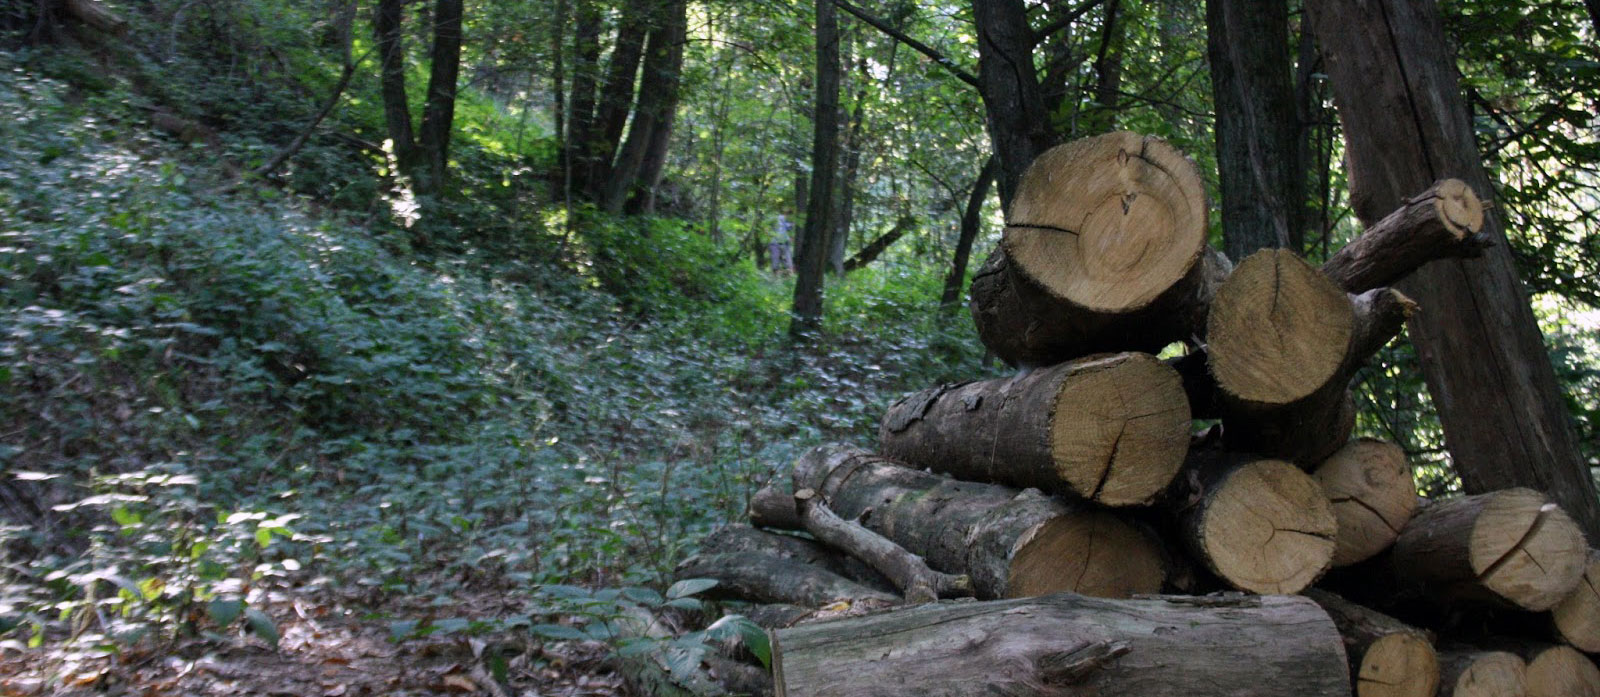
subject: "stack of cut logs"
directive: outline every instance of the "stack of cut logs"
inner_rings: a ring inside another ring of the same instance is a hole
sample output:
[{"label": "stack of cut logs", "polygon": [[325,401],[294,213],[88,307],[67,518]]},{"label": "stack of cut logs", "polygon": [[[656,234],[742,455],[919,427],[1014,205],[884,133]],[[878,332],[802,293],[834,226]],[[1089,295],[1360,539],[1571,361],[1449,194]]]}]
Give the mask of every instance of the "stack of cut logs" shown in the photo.
[{"label": "stack of cut logs", "polygon": [[[1522,489],[1421,501],[1403,451],[1388,442],[1351,438],[1354,418],[1348,387],[1360,366],[1422,310],[1390,285],[1432,259],[1478,255],[1485,206],[1462,181],[1442,180],[1358,237],[1319,268],[1284,250],[1262,250],[1234,267],[1206,245],[1208,217],[1201,180],[1191,161],[1159,138],[1115,133],[1062,145],[1037,158],[1017,189],[1002,240],[972,282],[971,311],[984,344],[1019,371],[1016,376],[935,387],[900,399],[882,419],[876,452],[842,444],[816,447],[751,502],[751,525],[722,529],[677,571],[680,578],[715,578],[724,597],[751,603],[739,610],[772,630],[772,675],[777,695],[1435,695],[1600,695],[1600,671],[1585,653],[1600,652],[1600,560],[1571,519],[1540,492]],[[1162,361],[1153,354],[1177,344],[1182,355]],[[980,602],[934,602],[971,595]]]}]

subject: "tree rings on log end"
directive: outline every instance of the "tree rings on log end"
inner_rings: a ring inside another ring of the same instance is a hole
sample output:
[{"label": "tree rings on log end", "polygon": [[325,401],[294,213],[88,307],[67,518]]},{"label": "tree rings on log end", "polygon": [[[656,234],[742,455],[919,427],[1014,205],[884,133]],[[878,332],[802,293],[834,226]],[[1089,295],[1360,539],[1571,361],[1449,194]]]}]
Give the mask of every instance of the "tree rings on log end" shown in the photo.
[{"label": "tree rings on log end", "polygon": [[1424,635],[1408,632],[1399,632],[1381,637],[1371,644],[1363,654],[1356,678],[1356,697],[1431,697],[1436,694],[1439,685],[1440,668],[1437,654],[1431,642]]},{"label": "tree rings on log end", "polygon": [[1219,287],[1208,315],[1207,336],[1211,370],[1219,386],[1229,394],[1248,402],[1273,405],[1290,403],[1307,396],[1330,381],[1343,364],[1354,332],[1354,310],[1348,295],[1323,274],[1289,251],[1268,248],[1247,257]]},{"label": "tree rings on log end", "polygon": [[1284,460],[1254,460],[1231,471],[1207,493],[1196,531],[1201,553],[1216,574],[1237,588],[1261,594],[1295,594],[1305,589],[1329,568],[1334,550],[1337,525],[1328,501],[1312,477]]},{"label": "tree rings on log end", "polygon": [[1126,598],[1138,594],[1152,594],[1159,591],[1165,578],[1164,558],[1156,542],[1137,528],[1104,511],[1081,509],[1041,524],[1020,538],[1011,559],[1007,597],[1030,597],[1065,591],[1096,597]]},{"label": "tree rings on log end", "polygon": [[1331,503],[1338,526],[1333,566],[1344,566],[1368,559],[1389,547],[1416,511],[1418,500],[1413,473],[1402,449],[1392,443],[1364,438],[1350,442],[1322,463],[1313,474]]},{"label": "tree rings on log end", "polygon": [[1553,621],[1562,639],[1580,650],[1591,653],[1600,653],[1600,551],[1590,549],[1583,578],[1571,593],[1551,610]]},{"label": "tree rings on log end", "polygon": [[1552,646],[1539,652],[1528,661],[1526,672],[1528,697],[1600,697],[1600,669],[1583,654],[1568,646]]},{"label": "tree rings on log end", "polygon": [[1440,182],[1434,190],[1438,194],[1434,204],[1439,219],[1450,232],[1459,240],[1478,234],[1483,229],[1485,214],[1485,207],[1474,191],[1464,181],[1457,179],[1448,179]]},{"label": "tree rings on log end", "polygon": [[1516,488],[1494,492],[1475,522],[1470,539],[1470,558],[1472,569],[1486,588],[1525,609],[1539,611],[1550,610],[1575,588],[1582,576],[1588,555],[1581,530],[1557,504],[1547,502],[1543,495],[1531,489]]},{"label": "tree rings on log end", "polygon": [[1473,652],[1451,654],[1442,661],[1450,667],[1443,672],[1440,696],[1445,697],[1521,697],[1527,694],[1526,675],[1526,663],[1521,657],[1506,651]]},{"label": "tree rings on log end", "polygon": [[1001,245],[1017,269],[1053,296],[1096,312],[1117,313],[1143,308],[1184,277],[1198,258],[1205,243],[1208,222],[1202,181],[1192,161],[1161,139],[1128,132],[1117,132],[1061,144],[1036,158],[1022,178],[1012,202]]},{"label": "tree rings on log end", "polygon": [[1051,456],[1057,475],[1072,491],[1085,499],[1109,506],[1146,504],[1173,481],[1187,454],[1190,414],[1181,379],[1173,368],[1147,354],[1129,353],[1081,363],[1063,378],[1051,408],[1049,441]]}]

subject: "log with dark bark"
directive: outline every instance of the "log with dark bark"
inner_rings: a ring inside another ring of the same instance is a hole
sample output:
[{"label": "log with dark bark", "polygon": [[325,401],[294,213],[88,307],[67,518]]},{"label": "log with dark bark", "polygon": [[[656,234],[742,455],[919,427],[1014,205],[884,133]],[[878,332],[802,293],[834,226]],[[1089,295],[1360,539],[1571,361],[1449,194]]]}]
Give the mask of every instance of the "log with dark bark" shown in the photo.
[{"label": "log with dark bark", "polygon": [[970,596],[972,592],[969,576],[946,574],[933,570],[920,558],[884,537],[856,523],[842,519],[821,502],[816,492],[810,489],[801,489],[794,494],[805,529],[820,541],[846,552],[880,572],[894,584],[909,603],[930,602],[942,597]]},{"label": "log with dark bark", "polygon": [[1146,504],[1169,484],[1183,462],[1189,439],[1190,414],[1177,372],[1146,353],[1127,353],[1086,358],[1012,377],[931,388],[902,398],[885,413],[878,435],[882,454],[962,479],[1031,487],[1111,506]]},{"label": "log with dark bark", "polygon": [[1008,224],[1001,242],[973,279],[971,309],[981,339],[998,357],[1015,366],[1042,366],[1098,352],[1133,350],[1154,352],[1173,342],[1189,339],[1203,327],[1205,303],[1226,269],[1225,260],[1205,245],[1207,218],[1202,182],[1191,161],[1160,139],[1121,132],[1076,141],[1044,152],[1028,169],[1008,210]]},{"label": "log with dark bark", "polygon": [[701,546],[701,552],[707,554],[756,553],[785,558],[816,566],[873,589],[893,593],[897,590],[891,581],[862,561],[813,540],[792,535],[769,532],[741,525],[733,525],[721,529],[706,537]]},{"label": "log with dark bark", "polygon": [[1436,598],[1471,602],[1508,604],[1534,611],[1550,610],[1580,583],[1588,553],[1580,530],[1562,510],[1537,491],[1517,488],[1441,501],[1423,507],[1399,535],[1392,550],[1392,563],[1400,584],[1421,586]]},{"label": "log with dark bark", "polygon": [[1459,179],[1446,179],[1435,184],[1426,191],[1403,202],[1401,206],[1366,230],[1325,262],[1320,269],[1334,283],[1350,293],[1395,284],[1426,263],[1441,258],[1477,258],[1492,241],[1484,232],[1485,207],[1473,190]]},{"label": "log with dark bark", "polygon": [[884,607],[900,603],[901,598],[894,594],[872,589],[817,566],[793,559],[758,553],[697,554],[684,561],[675,571],[676,579],[707,578],[717,580],[719,585],[706,593],[708,598],[744,600],[761,603],[782,603],[811,607],[820,607],[839,602]]},{"label": "log with dark bark", "polygon": [[853,619],[773,632],[773,669],[778,696],[830,697],[1016,695],[1269,696],[1348,695],[1350,689],[1340,637],[1325,613],[1305,597],[1247,596],[1226,600],[1167,596],[1128,600],[1099,599],[1064,593],[1037,598],[978,603],[938,603]]},{"label": "log with dark bark", "polygon": [[1239,589],[1257,593],[1296,593],[1308,587],[1329,568],[1335,546],[1336,523],[1328,500],[1311,477],[1287,462],[1228,453],[1204,446],[1193,452],[1165,502],[1175,513],[1179,535],[1192,555],[1225,582]]},{"label": "log with dark bark", "polygon": [[751,498],[747,511],[747,515],[751,523],[757,526],[793,530],[804,529],[792,492],[785,485],[781,486],[769,484],[756,492]]},{"label": "log with dark bark", "polygon": [[1313,475],[1332,504],[1338,528],[1333,565],[1342,566],[1366,560],[1388,548],[1414,514],[1419,503],[1413,473],[1402,449],[1392,443],[1365,438],[1350,442],[1316,468]]},{"label": "log with dark bark", "polygon": [[1440,668],[1432,637],[1427,632],[1407,625],[1395,619],[1351,602],[1335,594],[1317,589],[1307,589],[1304,594],[1323,608],[1333,620],[1344,641],[1357,697],[1434,697],[1440,682]]},{"label": "log with dark bark", "polygon": [[1067,590],[1089,595],[1122,597],[1158,591],[1164,578],[1164,557],[1160,546],[1145,531],[1104,510],[1072,506],[1036,492],[956,480],[915,469],[852,446],[838,444],[815,447],[795,462],[795,486],[815,489],[834,512],[860,523],[925,559],[931,567],[947,573],[969,575],[979,598],[1022,597]]},{"label": "log with dark bark", "polygon": [[1440,697],[1523,697],[1526,693],[1526,663],[1518,654],[1502,651],[1488,651],[1473,649],[1448,649],[1440,651],[1439,657],[1441,672]]},{"label": "log with dark bark", "polygon": [[1600,550],[1589,549],[1583,577],[1571,593],[1558,603],[1551,611],[1552,622],[1563,641],[1581,650],[1592,654],[1600,653]]}]

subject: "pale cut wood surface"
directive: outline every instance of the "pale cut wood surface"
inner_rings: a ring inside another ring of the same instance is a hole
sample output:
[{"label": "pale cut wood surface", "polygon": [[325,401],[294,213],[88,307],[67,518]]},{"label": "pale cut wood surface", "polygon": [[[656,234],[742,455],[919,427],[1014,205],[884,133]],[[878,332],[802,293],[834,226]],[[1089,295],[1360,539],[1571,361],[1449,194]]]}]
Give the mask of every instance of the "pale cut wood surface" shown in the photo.
[{"label": "pale cut wood surface", "polygon": [[1355,312],[1348,294],[1298,256],[1285,250],[1267,249],[1246,258],[1220,286],[1212,303],[1206,331],[1211,370],[1223,392],[1244,401],[1261,404],[1286,404],[1305,397],[1328,383],[1344,362],[1354,332]]},{"label": "pale cut wood surface", "polygon": [[1440,651],[1441,679],[1439,697],[1523,697],[1527,694],[1526,673],[1526,662],[1519,655],[1504,651],[1487,651],[1468,649],[1455,649]]},{"label": "pale cut wood surface", "polygon": [[1564,641],[1580,650],[1593,654],[1600,653],[1600,550],[1589,549],[1583,577],[1574,590],[1551,610],[1552,619],[1557,631]]},{"label": "pale cut wood surface", "polygon": [[1316,468],[1313,474],[1332,504],[1338,528],[1333,565],[1342,566],[1366,560],[1388,548],[1414,514],[1419,500],[1412,470],[1403,450],[1394,444],[1374,439],[1362,438],[1350,442]]}]

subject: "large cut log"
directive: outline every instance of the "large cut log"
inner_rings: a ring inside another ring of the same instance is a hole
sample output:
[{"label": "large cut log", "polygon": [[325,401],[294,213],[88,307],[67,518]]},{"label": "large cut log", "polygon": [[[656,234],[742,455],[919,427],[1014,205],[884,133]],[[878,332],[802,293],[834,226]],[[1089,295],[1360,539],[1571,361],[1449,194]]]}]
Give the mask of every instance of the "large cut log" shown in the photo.
[{"label": "large cut log", "polygon": [[822,542],[847,552],[853,557],[864,562],[891,580],[908,602],[930,602],[941,597],[971,596],[971,582],[968,576],[947,574],[933,570],[920,558],[884,537],[854,522],[842,519],[821,502],[813,490],[801,489],[795,495],[806,530]]},{"label": "large cut log", "polygon": [[751,499],[747,511],[747,515],[751,523],[757,526],[793,530],[798,530],[804,528],[799,516],[798,508],[791,491],[785,486],[769,485],[755,492]]},{"label": "large cut log", "polygon": [[1355,681],[1356,697],[1434,697],[1440,682],[1440,667],[1431,636],[1396,619],[1348,601],[1338,595],[1317,589],[1307,589],[1304,594],[1323,608],[1333,620],[1345,643],[1346,652]]},{"label": "large cut log", "polygon": [[1257,593],[1297,593],[1309,586],[1331,566],[1337,528],[1329,500],[1311,477],[1288,462],[1227,453],[1203,446],[1191,453],[1186,469],[1174,486],[1167,504],[1175,509],[1180,536],[1191,554],[1222,580],[1239,589]]},{"label": "large cut log", "polygon": [[1332,504],[1338,527],[1333,566],[1343,566],[1366,560],[1388,548],[1415,513],[1419,501],[1413,473],[1402,449],[1393,444],[1374,439],[1362,438],[1350,442],[1316,468],[1313,475]]},{"label": "large cut log", "polygon": [[870,616],[773,632],[773,667],[778,696],[829,697],[1019,695],[1268,696],[1347,696],[1350,689],[1341,639],[1325,612],[1306,598],[1287,596],[1246,596],[1226,600],[1170,596],[1129,600],[1099,599],[1064,593],[1036,598],[976,603],[936,603]]},{"label": "large cut log", "polygon": [[1552,621],[1559,635],[1566,643],[1591,654],[1600,653],[1600,550],[1589,549],[1583,577],[1574,590],[1551,610]]},{"label": "large cut log", "polygon": [[1485,208],[1478,196],[1460,179],[1446,179],[1435,184],[1426,191],[1410,199],[1337,252],[1320,269],[1337,285],[1349,292],[1359,292],[1396,283],[1427,262],[1443,258],[1471,258],[1480,256],[1493,239],[1483,233]]},{"label": "large cut log", "polygon": [[1439,656],[1441,671],[1440,697],[1522,697],[1527,694],[1526,677],[1526,663],[1519,655],[1504,651],[1486,651],[1470,649],[1442,650]]},{"label": "large cut log", "polygon": [[968,575],[979,598],[1023,597],[1067,590],[1089,595],[1122,597],[1158,591],[1164,579],[1164,554],[1158,543],[1142,529],[1105,510],[1071,505],[1032,490],[1022,491],[1001,486],[961,481],[911,468],[852,446],[837,444],[820,446],[806,453],[794,465],[795,487],[814,489],[837,515],[853,519],[925,559],[935,570]]},{"label": "large cut log", "polygon": [[1495,647],[1519,654],[1526,662],[1525,677],[1528,697],[1600,697],[1600,669],[1587,657],[1570,646],[1529,641],[1502,639],[1495,642]]},{"label": "large cut log", "polygon": [[718,585],[706,593],[710,598],[743,600],[760,603],[781,603],[811,607],[820,607],[840,602],[883,607],[899,603],[902,599],[897,595],[868,588],[817,566],[794,559],[758,553],[695,554],[684,561],[675,571],[675,579],[707,578],[716,580]]},{"label": "large cut log", "polygon": [[1588,551],[1577,525],[1557,506],[1532,489],[1518,488],[1439,501],[1423,507],[1399,535],[1392,550],[1392,562],[1399,582],[1423,587],[1435,598],[1475,602],[1508,603],[1531,611],[1549,610],[1572,592],[1582,578]]},{"label": "large cut log", "polygon": [[1146,353],[1123,353],[1085,358],[1011,377],[939,387],[912,394],[895,403],[883,417],[878,435],[882,454],[961,479],[1027,487],[1112,506],[1146,504],[1169,484],[1183,462],[1188,447],[1190,414],[1179,376],[1173,369]]},{"label": "large cut log", "polygon": [[1134,350],[1154,352],[1169,343],[1190,338],[1203,325],[1205,306],[1214,285],[1226,271],[1226,259],[1206,251],[1207,217],[1203,182],[1191,160],[1161,139],[1121,131],[1071,142],[1044,152],[1029,165],[1012,200],[1002,241],[972,280],[971,309],[981,340],[999,357],[1012,365],[1041,366],[1099,352]]},{"label": "large cut log", "polygon": [[893,583],[864,562],[811,539],[759,530],[743,525],[732,525],[713,532],[702,542],[700,554],[731,554],[752,553],[780,557],[815,566],[875,590],[893,593],[897,590]]}]

